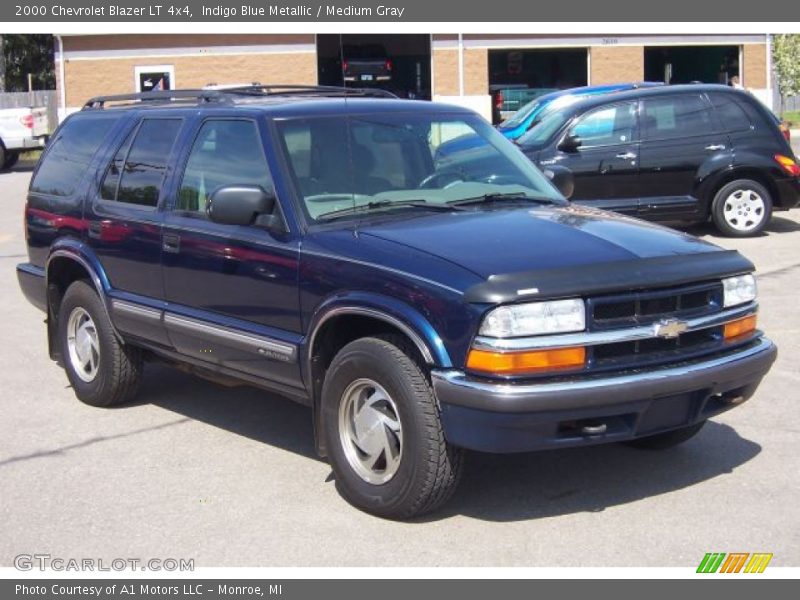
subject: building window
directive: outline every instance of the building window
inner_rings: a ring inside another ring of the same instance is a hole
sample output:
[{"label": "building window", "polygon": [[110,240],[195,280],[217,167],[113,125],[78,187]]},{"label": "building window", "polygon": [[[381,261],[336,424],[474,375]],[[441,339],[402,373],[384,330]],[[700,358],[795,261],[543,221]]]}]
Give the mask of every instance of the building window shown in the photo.
[{"label": "building window", "polygon": [[138,66],[134,67],[135,73],[134,81],[135,91],[138,92],[161,91],[174,89],[175,85],[174,67],[171,65],[147,65],[143,66]]}]

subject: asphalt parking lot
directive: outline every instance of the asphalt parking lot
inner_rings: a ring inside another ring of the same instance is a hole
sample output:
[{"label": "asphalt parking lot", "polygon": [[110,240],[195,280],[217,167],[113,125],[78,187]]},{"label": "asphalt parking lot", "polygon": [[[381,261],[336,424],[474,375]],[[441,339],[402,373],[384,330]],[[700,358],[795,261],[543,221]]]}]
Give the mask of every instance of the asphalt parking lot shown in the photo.
[{"label": "asphalt parking lot", "polygon": [[17,285],[14,265],[26,259],[21,211],[31,169],[23,167],[0,175],[0,303],[2,314],[0,437],[0,566],[11,566],[17,554],[45,553],[66,558],[194,558],[196,566],[696,566],[706,552],[773,552],[772,566],[800,566],[800,465],[798,411],[800,331],[797,291],[800,287],[800,210],[778,214],[762,237],[738,241],[716,238],[709,227],[692,228],[692,233],[741,251],[758,265],[761,307],[760,325],[780,346],[778,361],[752,401],[714,420],[698,436],[681,447],[655,454],[617,446],[505,456],[470,454],[460,492],[442,511],[414,523],[387,522],[354,510],[337,495],[328,465],[314,457],[308,409],[254,389],[221,387],[161,366],[149,365],[139,403],[116,409],[95,409],[77,402],[62,370],[47,358],[43,315],[25,301]]}]

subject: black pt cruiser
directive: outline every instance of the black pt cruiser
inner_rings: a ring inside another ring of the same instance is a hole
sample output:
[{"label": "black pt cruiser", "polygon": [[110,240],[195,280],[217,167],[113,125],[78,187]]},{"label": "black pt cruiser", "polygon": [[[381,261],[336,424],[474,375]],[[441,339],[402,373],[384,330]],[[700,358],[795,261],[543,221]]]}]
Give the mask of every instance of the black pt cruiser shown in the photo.
[{"label": "black pt cruiser", "polygon": [[[310,406],[318,452],[330,460],[340,493],[355,506],[384,517],[407,518],[439,507],[456,489],[465,449],[502,453],[616,442],[663,449],[692,437],[709,418],[748,400],[772,364],[777,349],[757,328],[756,284],[749,260],[687,235],[625,216],[569,204],[556,187],[568,188],[569,175],[556,169],[547,177],[475,113],[456,107],[381,97],[376,90],[260,86],[220,91],[176,91],[94,99],[59,126],[33,175],[24,218],[30,259],[17,267],[22,292],[46,314],[50,357],[60,361],[79,400],[108,407],[134,398],[146,363],[157,360],[181,366],[211,380],[254,385]],[[471,140],[462,151],[438,153],[439,146],[465,136]]]}]

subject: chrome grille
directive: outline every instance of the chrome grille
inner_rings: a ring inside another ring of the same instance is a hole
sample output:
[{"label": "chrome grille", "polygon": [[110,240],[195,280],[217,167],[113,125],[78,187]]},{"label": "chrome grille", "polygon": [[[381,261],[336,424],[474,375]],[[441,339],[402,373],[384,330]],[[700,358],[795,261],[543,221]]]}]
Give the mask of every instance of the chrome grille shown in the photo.
[{"label": "chrome grille", "polygon": [[721,309],[723,297],[721,282],[711,282],[680,287],[596,297],[589,300],[590,330],[600,330],[627,327],[651,323],[664,318],[689,318],[714,313]]},{"label": "chrome grille", "polygon": [[[723,293],[721,282],[707,282],[676,287],[594,297],[587,300],[588,330],[600,332],[647,325],[670,319],[688,319],[713,314],[722,311]],[[724,343],[721,325],[681,334],[673,338],[653,337],[648,339],[600,344],[590,348],[588,368],[594,370],[637,367],[678,361],[719,350]]]}]

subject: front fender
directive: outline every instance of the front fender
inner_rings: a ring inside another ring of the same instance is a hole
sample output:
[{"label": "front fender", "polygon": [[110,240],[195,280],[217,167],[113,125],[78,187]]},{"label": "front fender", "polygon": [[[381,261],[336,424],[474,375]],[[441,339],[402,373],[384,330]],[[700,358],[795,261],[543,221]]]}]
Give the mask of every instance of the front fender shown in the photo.
[{"label": "front fender", "polygon": [[394,298],[364,291],[353,291],[333,295],[322,302],[315,311],[310,321],[304,345],[304,353],[307,365],[313,350],[316,336],[323,324],[333,317],[348,314],[367,316],[384,321],[396,327],[405,333],[417,347],[426,362],[431,365],[446,368],[452,367],[452,362],[443,341],[431,323],[417,310],[411,306]]}]

